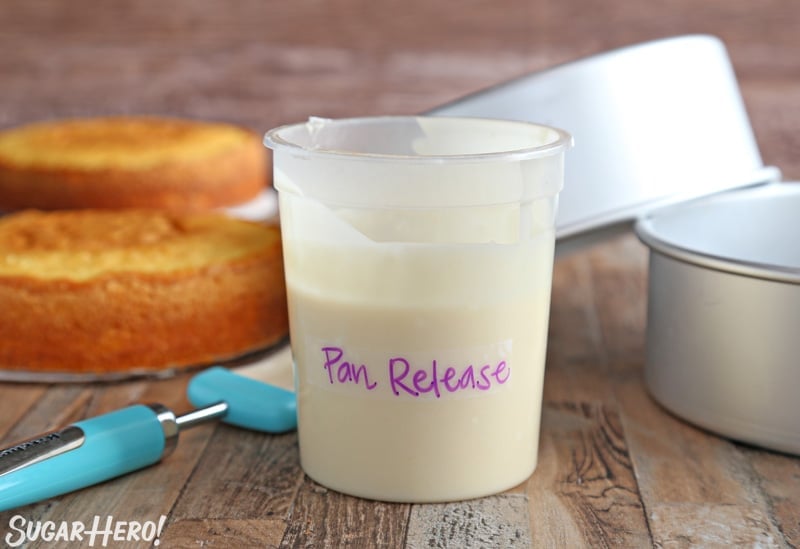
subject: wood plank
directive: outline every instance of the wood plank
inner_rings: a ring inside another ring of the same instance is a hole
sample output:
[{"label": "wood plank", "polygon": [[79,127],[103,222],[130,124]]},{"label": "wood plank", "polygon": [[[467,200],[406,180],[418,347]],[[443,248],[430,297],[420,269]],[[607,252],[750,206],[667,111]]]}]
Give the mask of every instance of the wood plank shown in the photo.
[{"label": "wood plank", "polygon": [[0,447],[4,447],[14,442],[8,433],[28,412],[45,393],[46,387],[42,385],[28,384],[4,384],[0,390]]},{"label": "wood plank", "polygon": [[657,503],[651,506],[650,516],[654,527],[653,534],[656,546],[665,548],[680,547],[756,547],[773,548],[786,547],[781,536],[777,536],[767,516],[756,507],[743,505],[714,505],[706,503],[680,504],[667,504]]},{"label": "wood plank", "polygon": [[532,538],[534,546],[578,546],[583,547],[646,546],[652,542],[618,415],[614,409],[602,403],[579,403],[568,402],[546,402],[544,413],[545,428],[542,437],[539,466],[529,480],[527,492],[530,500]]},{"label": "wood plank", "polygon": [[49,386],[46,391],[41,397],[27,412],[6,434],[4,438],[6,442],[14,442],[30,438],[44,432],[64,426],[83,417],[85,411],[92,397],[92,391],[83,385]]},{"label": "wood plank", "polygon": [[647,249],[630,233],[588,250],[586,254],[589,263],[593,290],[591,306],[596,312],[600,335],[608,364],[608,371],[614,383],[620,379],[640,376],[644,363],[647,292],[647,272],[648,258]]},{"label": "wood plank", "polygon": [[436,548],[455,547],[466,549],[487,547],[526,548],[532,546],[528,515],[528,498],[523,494],[503,494],[462,502],[439,504],[412,505],[405,547],[414,548],[432,547]]},{"label": "wood plank", "polygon": [[641,493],[646,502],[677,503],[681,502],[735,504],[747,499],[748,493],[733,469],[741,460],[732,444],[723,439],[712,436],[669,414],[649,397],[640,381],[632,380],[619,386],[618,391],[626,431],[639,478]]},{"label": "wood plank", "polygon": [[619,387],[620,407],[625,411],[623,419],[638,479],[641,496],[646,508],[654,541],[659,543],[702,544],[724,543],[733,546],[743,544],[762,544],[766,546],[783,546],[783,537],[773,519],[766,499],[759,486],[761,480],[752,473],[746,459],[733,443],[695,428],[668,414],[649,398],[637,379]]},{"label": "wood plank", "polygon": [[222,424],[217,426],[200,461],[184,489],[171,516],[175,521],[185,519],[251,519],[269,517],[288,519],[302,478],[295,434],[272,435],[244,430]]},{"label": "wood plank", "polygon": [[160,538],[162,547],[208,547],[231,548],[274,548],[279,546],[285,530],[286,524],[282,519],[182,519],[169,524]]},{"label": "wood plank", "polygon": [[306,477],[297,495],[291,515],[291,520],[280,547],[301,547],[313,549],[348,547],[402,547],[405,543],[411,505],[406,504],[377,502],[352,497],[329,490]]},{"label": "wood plank", "polygon": [[766,500],[772,522],[782,534],[786,544],[791,547],[800,547],[800,458],[749,447],[741,446],[741,450],[751,464],[753,473]]},{"label": "wood plank", "polygon": [[[163,379],[154,379],[148,380],[146,384],[135,398],[131,397],[129,404],[136,403],[142,403],[147,404],[156,403],[161,404],[169,408],[177,415],[190,411],[194,408],[188,400],[186,389],[189,382],[194,372],[189,372]],[[117,406],[125,405],[117,401]]]},{"label": "wood plank", "polygon": [[[536,469],[526,484],[526,490],[529,500],[529,516],[532,539],[536,546],[549,547],[588,547],[588,542],[578,523],[568,502],[563,501],[558,489],[559,478],[563,465],[560,460],[559,448],[550,433],[551,429],[548,427],[543,429],[539,449],[539,461]],[[547,426],[551,423],[550,413],[545,405],[544,420]]]},{"label": "wood plank", "polygon": [[544,390],[545,399],[560,402],[568,401],[589,402],[604,401],[613,403],[613,393],[608,375],[607,358],[594,305],[594,290],[590,265],[585,254],[577,254],[557,259],[554,266],[552,298]]},{"label": "wood plank", "polygon": [[539,464],[528,483],[531,512],[531,530],[535,546],[643,546],[652,542],[620,419],[616,408],[610,359],[617,352],[605,339],[598,315],[596,294],[605,290],[597,285],[596,274],[587,254],[579,253],[561,257],[555,262],[553,296]]},{"label": "wood plank", "polygon": [[597,291],[595,295],[603,339],[608,349],[616,399],[620,408],[620,416],[653,539],[656,544],[710,544],[723,543],[782,544],[783,537],[771,519],[766,500],[749,465],[733,444],[695,428],[669,415],[649,397],[644,387],[640,373],[644,360],[645,303],[629,301],[636,292],[643,296],[644,254],[635,249],[633,238],[623,238],[590,252],[590,259]]}]

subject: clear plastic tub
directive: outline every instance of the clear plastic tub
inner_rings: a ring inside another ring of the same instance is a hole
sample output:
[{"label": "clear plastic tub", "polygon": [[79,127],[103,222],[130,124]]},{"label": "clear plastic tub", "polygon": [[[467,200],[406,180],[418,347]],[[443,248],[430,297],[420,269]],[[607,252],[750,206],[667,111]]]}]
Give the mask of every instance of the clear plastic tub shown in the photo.
[{"label": "clear plastic tub", "polygon": [[341,120],[315,119],[269,131],[264,142],[274,150],[274,183],[278,189],[298,403],[301,464],[309,476],[332,489],[371,499],[418,502],[457,500],[500,492],[526,479],[536,466],[553,257],[555,209],[563,178],[563,157],[572,140],[564,131],[529,123],[470,118],[382,117]]}]

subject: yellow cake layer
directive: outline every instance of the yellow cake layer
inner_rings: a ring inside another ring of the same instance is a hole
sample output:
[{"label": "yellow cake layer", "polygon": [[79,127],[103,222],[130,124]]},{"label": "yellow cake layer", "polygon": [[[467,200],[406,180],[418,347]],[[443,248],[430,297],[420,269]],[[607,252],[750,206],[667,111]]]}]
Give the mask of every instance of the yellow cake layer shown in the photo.
[{"label": "yellow cake layer", "polygon": [[239,146],[252,140],[252,133],[232,125],[166,118],[144,117],[109,117],[105,118],[64,120],[35,123],[3,132],[0,136],[0,161],[23,168],[33,166],[38,168],[94,170],[112,169],[148,170],[166,163],[181,163],[216,155]]},{"label": "yellow cake layer", "polygon": [[172,272],[202,268],[211,264],[228,262],[260,251],[270,246],[279,237],[277,233],[257,224],[228,218],[217,214],[173,215],[165,212],[125,210],[121,211],[69,211],[48,213],[33,211],[23,212],[3,218],[0,226],[0,276],[23,276],[41,279],[85,280],[107,273],[133,272],[142,273]]}]

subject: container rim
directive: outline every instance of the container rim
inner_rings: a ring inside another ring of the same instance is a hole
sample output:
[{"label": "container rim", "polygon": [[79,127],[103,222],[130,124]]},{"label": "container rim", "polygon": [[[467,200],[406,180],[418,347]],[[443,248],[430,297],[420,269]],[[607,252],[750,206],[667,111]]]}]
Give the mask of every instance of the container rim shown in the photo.
[{"label": "container rim", "polygon": [[[275,151],[287,149],[296,155],[308,157],[319,156],[347,160],[362,160],[394,162],[400,161],[427,164],[486,162],[515,162],[554,155],[573,147],[573,137],[567,132],[555,127],[543,124],[499,118],[411,115],[384,115],[333,119],[310,117],[308,121],[278,126],[266,132],[262,144]],[[304,147],[281,136],[283,132],[316,123],[324,123],[342,125],[375,122],[394,122],[411,121],[420,119],[435,123],[460,122],[476,122],[489,124],[543,129],[552,133],[553,140],[542,145],[499,151],[478,153],[421,155],[378,153]]]},{"label": "container rim", "polygon": [[[792,284],[800,284],[800,271],[792,266],[761,262],[701,251],[668,240],[659,236],[653,225],[654,218],[658,216],[658,210],[636,221],[634,231],[638,238],[653,251],[685,263],[717,271],[754,278]],[[759,185],[755,189],[770,187],[786,185],[781,183],[776,183],[769,185]]]}]

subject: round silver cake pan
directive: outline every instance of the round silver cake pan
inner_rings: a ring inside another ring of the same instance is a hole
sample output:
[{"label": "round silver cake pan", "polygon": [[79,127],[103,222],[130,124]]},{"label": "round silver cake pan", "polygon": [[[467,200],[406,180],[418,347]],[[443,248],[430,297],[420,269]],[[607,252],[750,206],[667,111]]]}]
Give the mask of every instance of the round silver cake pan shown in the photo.
[{"label": "round silver cake pan", "polygon": [[737,440],[800,455],[800,229],[800,183],[776,183],[726,193],[654,212],[635,223],[636,234],[650,249],[645,381],[654,398],[674,413],[702,427]]},{"label": "round silver cake pan", "polygon": [[712,36],[690,35],[638,44],[588,57],[517,78],[434,109],[429,114],[506,118],[546,123],[567,129],[575,138],[575,147],[567,154],[564,191],[560,194],[556,228],[558,253],[562,254],[628,229],[635,223],[640,238],[651,246],[645,380],[649,390],[667,409],[698,425],[727,436],[777,450],[800,453],[800,399],[795,394],[800,384],[800,291],[797,254],[800,249],[800,187],[773,183],[781,178],[778,168],[764,167],[724,43]]},{"label": "round silver cake pan", "polygon": [[718,38],[706,35],[687,35],[637,44],[587,57],[514,79],[433,109],[428,114],[504,118],[543,123],[566,129],[574,136],[575,146],[566,157],[564,188],[560,194],[556,224],[559,254],[630,228],[637,218],[654,209],[724,190],[772,181],[780,176],[776,168],[764,167],[726,48]]}]

